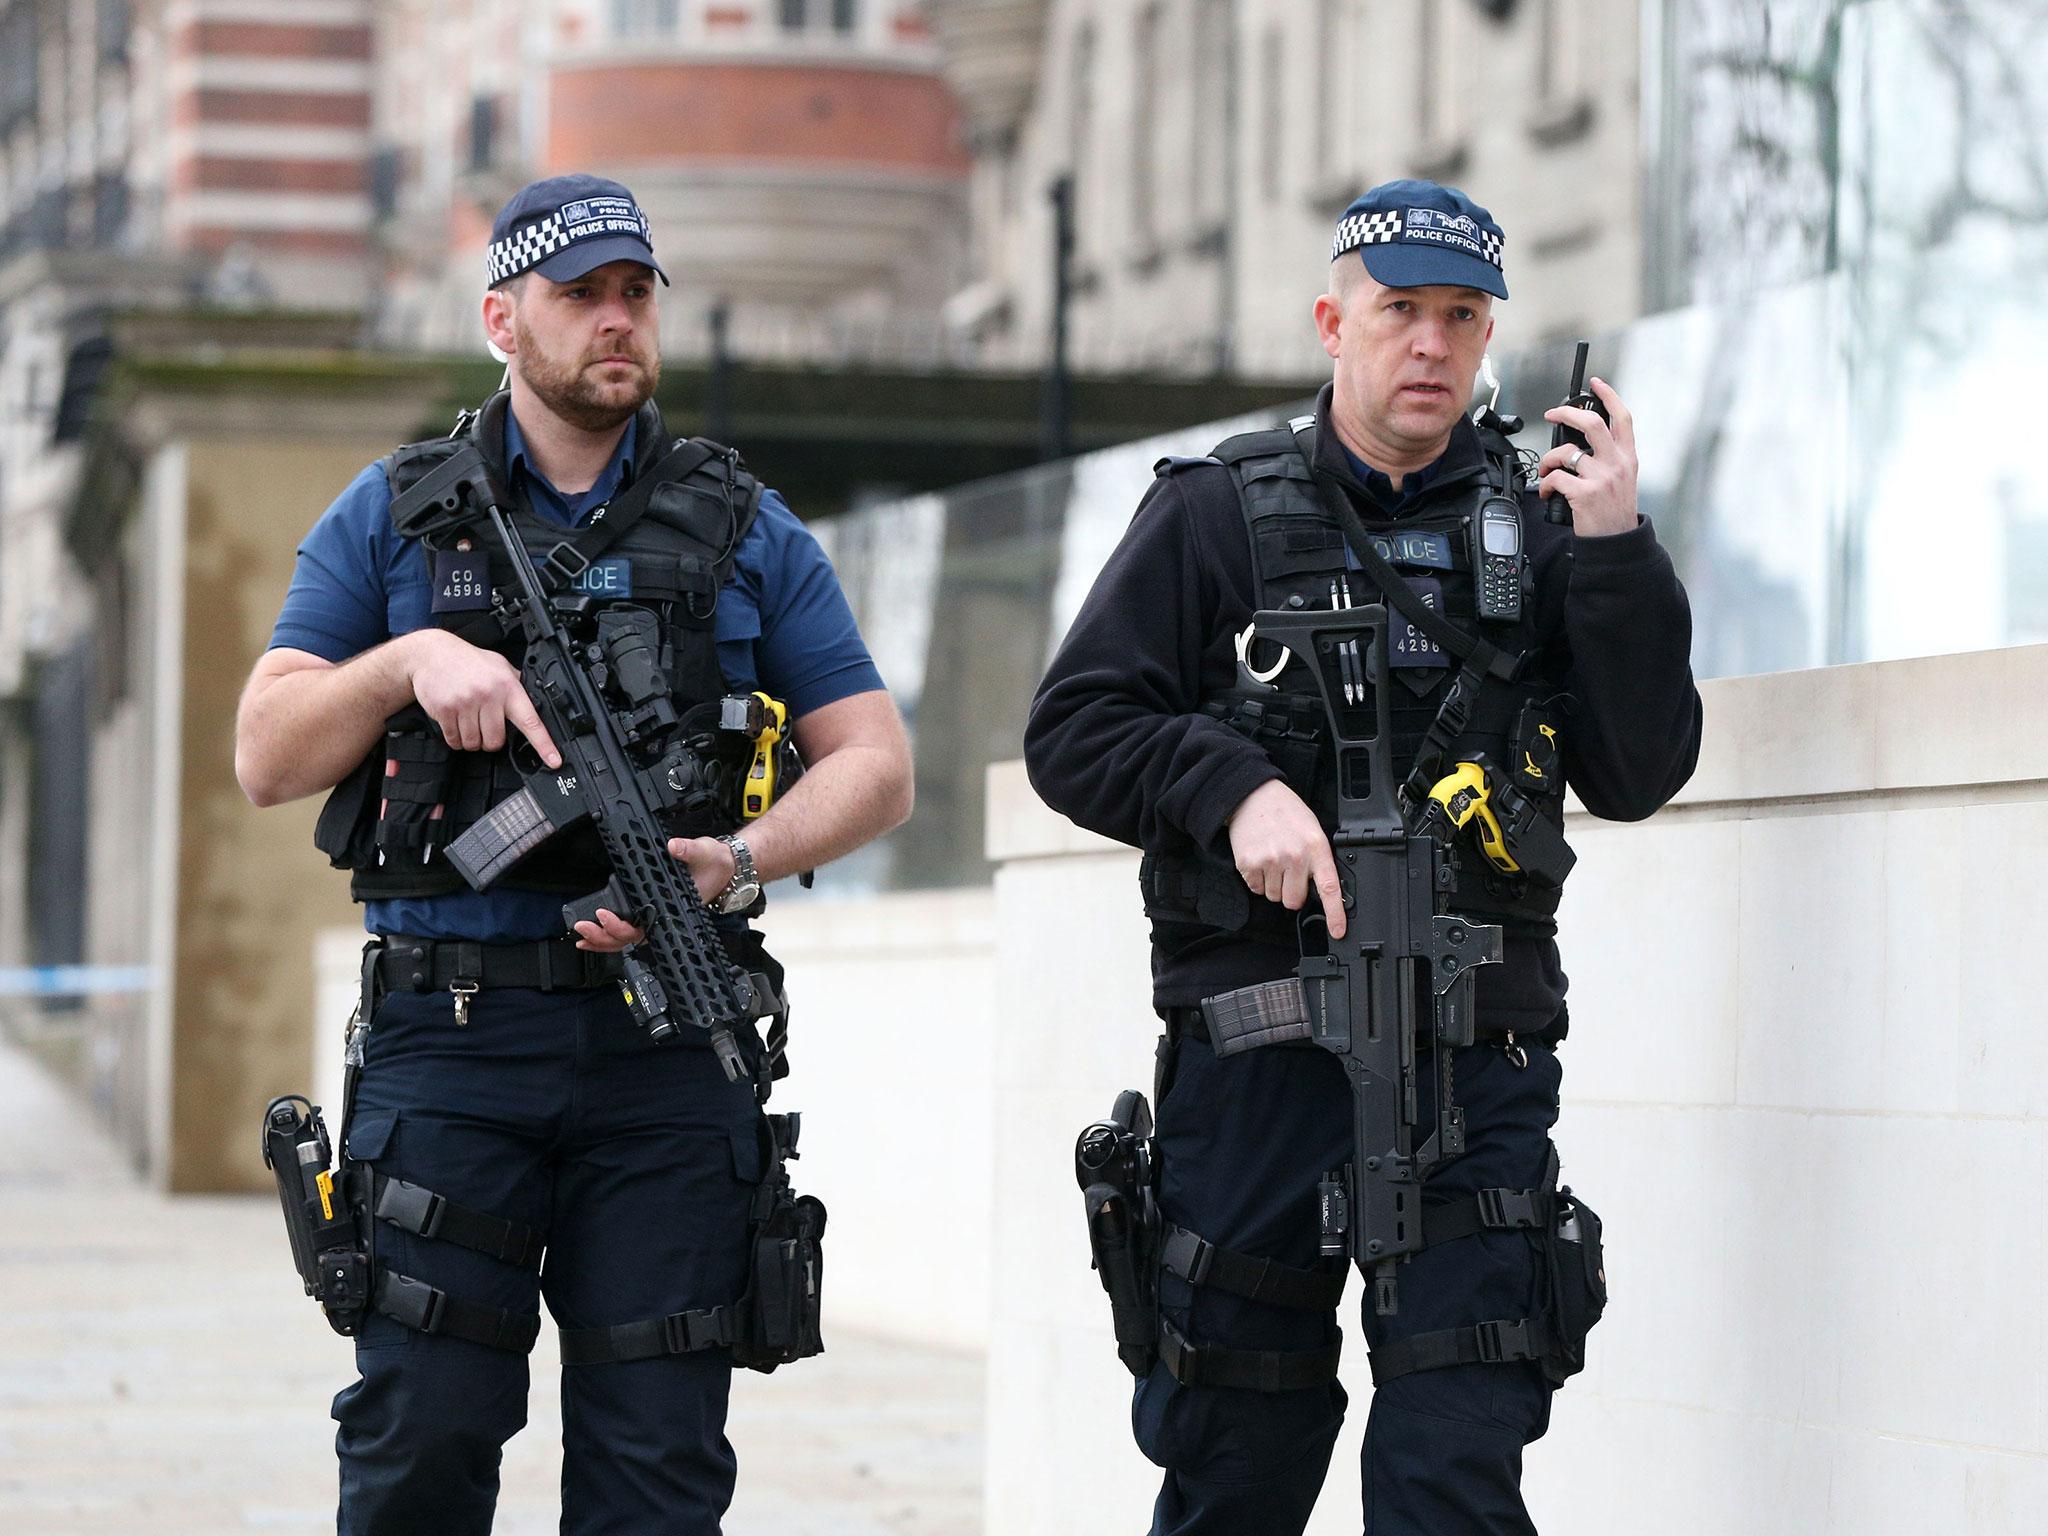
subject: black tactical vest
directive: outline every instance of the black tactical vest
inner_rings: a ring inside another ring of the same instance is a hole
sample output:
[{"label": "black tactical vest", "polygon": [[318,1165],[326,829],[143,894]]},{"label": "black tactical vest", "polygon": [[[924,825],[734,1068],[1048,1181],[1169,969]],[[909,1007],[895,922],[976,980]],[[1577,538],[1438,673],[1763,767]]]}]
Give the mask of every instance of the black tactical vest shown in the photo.
[{"label": "black tactical vest", "polygon": [[[637,415],[634,470],[598,519],[573,530],[536,513],[517,490],[505,508],[538,565],[567,545],[557,567],[572,568],[610,525],[599,559],[555,596],[558,607],[589,614],[612,605],[629,605],[656,615],[661,667],[671,681],[677,713],[714,705],[729,691],[717,654],[714,622],[719,595],[759,507],[762,488],[731,450],[703,439],[671,440],[651,402]],[[454,750],[423,710],[413,704],[389,719],[384,739],[332,792],[320,816],[315,841],[335,867],[352,870],[351,893],[357,901],[427,897],[468,888],[439,851],[524,782],[515,749],[535,765],[523,742],[496,753]],[[560,834],[534,852],[499,883],[505,888],[581,896],[603,885],[610,869],[595,831],[585,826]],[[469,526],[422,529],[396,524],[400,536],[421,538],[431,572],[444,557],[486,556],[491,590],[514,583],[512,570],[486,520]],[[432,622],[519,665],[525,648],[518,634],[508,636],[491,607],[435,612]],[[404,446],[381,461],[394,500],[448,458],[464,439],[453,436]],[[505,446],[506,393],[491,398],[467,429],[501,480],[507,480]],[[672,829],[680,836],[712,835],[732,830],[737,818],[720,815]]]},{"label": "black tactical vest", "polygon": [[[1286,428],[1242,434],[1220,443],[1208,460],[1161,460],[1155,472],[1168,475],[1195,463],[1221,462],[1233,476],[1246,523],[1259,609],[1327,608],[1382,600],[1370,576],[1347,562],[1344,528],[1318,491],[1312,466],[1315,418],[1302,418]],[[1436,583],[1439,612],[1457,628],[1509,654],[1532,654],[1538,643],[1524,563],[1522,618],[1513,624],[1478,619],[1471,556],[1479,504],[1504,493],[1526,520],[1519,462],[1507,437],[1481,428],[1483,465],[1433,489],[1432,505],[1373,537],[1376,551],[1401,574]],[[1141,870],[1147,914],[1178,931],[1162,935],[1178,949],[1211,933],[1236,932],[1289,949],[1296,944],[1295,915],[1275,903],[1253,900],[1223,850],[1198,850],[1189,844],[1149,852]],[[1230,688],[1204,699],[1204,711],[1260,743],[1291,788],[1333,829],[1336,822],[1336,769],[1324,707],[1305,668],[1291,664],[1275,681],[1277,696]],[[1485,677],[1464,729],[1450,737],[1443,768],[1478,754],[1506,770],[1528,746],[1543,747],[1540,726],[1562,731],[1567,700],[1552,685]],[[1461,849],[1453,908],[1501,922],[1511,934],[1552,934],[1561,889],[1497,871],[1473,849]],[[1407,772],[1434,723],[1459,664],[1409,668],[1397,664],[1404,621],[1390,603],[1388,618],[1397,639],[1390,711],[1395,765]],[[1562,826],[1563,772],[1554,765],[1540,786],[1525,783],[1545,816]]]}]

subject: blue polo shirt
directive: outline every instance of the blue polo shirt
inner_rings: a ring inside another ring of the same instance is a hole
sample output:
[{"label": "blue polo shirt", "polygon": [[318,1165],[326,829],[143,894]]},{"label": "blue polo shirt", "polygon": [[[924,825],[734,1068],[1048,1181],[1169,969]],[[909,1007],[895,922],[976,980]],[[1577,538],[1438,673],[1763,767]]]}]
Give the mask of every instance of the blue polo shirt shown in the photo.
[{"label": "blue polo shirt", "polygon": [[[854,694],[884,687],[822,548],[777,492],[768,489],[719,598],[715,626],[718,655],[728,684],[737,691],[763,690],[786,702],[792,719]],[[357,476],[324,513],[298,548],[295,572],[270,640],[270,648],[290,647],[338,664],[396,635],[431,626],[431,577],[423,545],[396,535],[389,514],[390,495],[381,465],[373,463]],[[496,889],[421,899],[366,903],[365,920],[369,931],[511,943],[562,934],[561,899],[546,894]],[[565,496],[530,465],[515,417],[506,413],[506,449],[511,482],[538,515],[575,528],[628,482],[635,451],[635,424],[630,424],[610,462],[588,492]]]}]

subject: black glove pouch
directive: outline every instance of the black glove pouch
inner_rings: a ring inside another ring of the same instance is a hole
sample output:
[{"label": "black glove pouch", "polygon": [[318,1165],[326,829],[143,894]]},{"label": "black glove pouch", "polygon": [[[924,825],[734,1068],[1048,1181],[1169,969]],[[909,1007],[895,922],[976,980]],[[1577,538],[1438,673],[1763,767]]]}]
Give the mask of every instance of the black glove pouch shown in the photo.
[{"label": "black glove pouch", "polygon": [[1572,1194],[1568,1186],[1557,1191],[1555,1214],[1544,1234],[1545,1278],[1547,1289],[1547,1345],[1540,1364],[1552,1385],[1560,1385],[1584,1368],[1587,1337],[1603,1313],[1607,1300],[1601,1221],[1592,1208]]},{"label": "black glove pouch", "polygon": [[767,1374],[778,1366],[821,1353],[822,1241],[827,1210],[817,1197],[794,1195],[783,1160],[795,1137],[775,1128],[775,1123],[791,1117],[769,1117],[775,1148],[769,1174],[757,1196],[757,1217],[750,1235],[750,1272],[746,1291],[739,1303],[738,1335],[732,1347],[735,1363]]}]

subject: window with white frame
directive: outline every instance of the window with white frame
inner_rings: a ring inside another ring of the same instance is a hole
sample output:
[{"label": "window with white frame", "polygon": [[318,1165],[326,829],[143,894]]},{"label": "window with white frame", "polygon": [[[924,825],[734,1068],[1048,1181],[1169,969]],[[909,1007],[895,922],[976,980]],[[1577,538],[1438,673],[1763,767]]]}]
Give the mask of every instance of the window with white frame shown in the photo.
[{"label": "window with white frame", "polygon": [[1286,103],[1285,84],[1285,40],[1281,26],[1276,23],[1269,26],[1263,38],[1260,63],[1260,122],[1256,141],[1259,146],[1258,180],[1269,203],[1277,197],[1283,183]]},{"label": "window with white frame", "polygon": [[1161,0],[1150,0],[1138,10],[1133,35],[1133,92],[1131,126],[1131,189],[1134,247],[1140,256],[1156,252],[1159,231],[1160,81],[1163,34]]},{"label": "window with white frame", "polygon": [[1095,35],[1091,26],[1085,24],[1076,32],[1071,61],[1068,169],[1072,185],[1071,193],[1074,227],[1074,253],[1078,263],[1086,265],[1100,245],[1095,215],[1096,190],[1100,179],[1095,164]]},{"label": "window with white frame", "polygon": [[778,0],[778,19],[781,29],[787,33],[822,33],[849,35],[858,30],[860,23],[860,0]]},{"label": "window with white frame", "polygon": [[1585,96],[1588,83],[1584,57],[1583,0],[1539,0],[1536,75],[1537,98],[1542,105],[1563,108],[1574,106]]},{"label": "window with white frame", "polygon": [[620,40],[673,36],[679,28],[681,0],[610,0],[609,16],[612,36]]},{"label": "window with white frame", "polygon": [[1191,31],[1193,36],[1192,169],[1190,208],[1197,233],[1206,233],[1225,221],[1233,189],[1229,183],[1235,159],[1229,140],[1236,108],[1233,99],[1235,62],[1229,0],[1195,0]]},{"label": "window with white frame", "polygon": [[1467,126],[1467,113],[1462,88],[1464,73],[1461,50],[1469,44],[1457,24],[1462,10],[1437,0],[1417,0],[1417,46],[1415,135],[1418,146],[1427,152],[1452,149],[1463,142]]}]

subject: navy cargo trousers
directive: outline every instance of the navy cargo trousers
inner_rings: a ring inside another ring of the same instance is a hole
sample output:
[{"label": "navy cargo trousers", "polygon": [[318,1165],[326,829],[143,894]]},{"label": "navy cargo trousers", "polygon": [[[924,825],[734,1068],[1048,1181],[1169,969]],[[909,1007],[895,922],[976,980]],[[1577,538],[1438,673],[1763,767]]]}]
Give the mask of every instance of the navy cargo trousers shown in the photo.
[{"label": "navy cargo trousers", "polygon": [[[1163,1216],[1225,1248],[1308,1268],[1319,1253],[1317,1182],[1351,1157],[1349,1089],[1337,1058],[1316,1048],[1258,1048],[1220,1060],[1201,1039],[1183,1038],[1165,1047],[1157,1119]],[[1454,1365],[1400,1376],[1374,1392],[1361,1453],[1365,1536],[1534,1536],[1520,1490],[1522,1448],[1547,1428],[1551,1389],[1535,1362]],[[1161,1362],[1135,1386],[1133,1420],[1138,1444],[1166,1472],[1154,1512],[1153,1536],[1292,1536],[1303,1529],[1319,1493],[1348,1400],[1339,1382],[1279,1393],[1179,1383]],[[1545,1174],[1561,1079],[1554,1050],[1528,1045],[1524,1066],[1496,1045],[1479,1045],[1455,1052],[1456,1098],[1466,1111],[1467,1153],[1429,1180],[1432,1192],[1537,1187]],[[1488,1231],[1428,1249],[1400,1267],[1398,1313],[1375,1317],[1370,1286],[1357,1287],[1368,1342],[1532,1314],[1540,1301],[1536,1248],[1523,1231]],[[1192,1343],[1248,1350],[1306,1350],[1328,1345],[1337,1326],[1335,1315],[1276,1308],[1166,1275],[1161,1275],[1161,1311]],[[1366,1365],[1354,1343],[1347,1359],[1355,1381]]]},{"label": "navy cargo trousers", "polygon": [[[543,1296],[554,1322],[567,1328],[612,1325],[733,1302],[745,1288],[750,1195],[762,1176],[764,1125],[749,1082],[728,1083],[709,1048],[652,1044],[633,1022],[615,986],[549,993],[511,988],[479,992],[459,1028],[449,992],[392,992],[374,1016],[347,1145],[353,1157],[471,1208],[543,1230],[547,1245],[540,1273],[375,1222],[376,1261],[467,1300],[531,1315]],[[358,1379],[333,1402],[341,1470],[339,1536],[481,1536],[492,1524],[503,1444],[526,1423],[529,1374],[526,1356],[443,1335],[418,1333],[373,1314],[357,1338]],[[561,1375],[563,1536],[713,1536],[732,1495],[737,1465],[724,1431],[732,1362],[723,1349],[626,1362],[566,1366]]]}]

